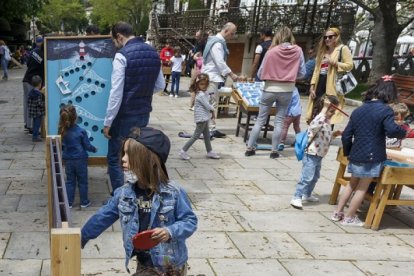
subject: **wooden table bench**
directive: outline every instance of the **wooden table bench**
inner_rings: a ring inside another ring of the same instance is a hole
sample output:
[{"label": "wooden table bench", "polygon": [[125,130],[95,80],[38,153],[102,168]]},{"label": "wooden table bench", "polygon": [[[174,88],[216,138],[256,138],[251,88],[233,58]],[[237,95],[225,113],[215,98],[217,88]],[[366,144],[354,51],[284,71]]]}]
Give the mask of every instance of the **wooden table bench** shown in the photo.
[{"label": "wooden table bench", "polygon": [[399,101],[405,103],[409,107],[411,114],[412,117],[414,113],[414,76],[409,76],[394,74],[393,79],[398,90],[398,93]]},{"label": "wooden table bench", "polygon": [[[341,186],[345,186],[349,184],[350,178],[349,176],[345,176],[346,170],[346,168],[348,164],[349,163],[348,158],[343,155],[343,149],[339,147],[336,160],[339,162],[339,165],[336,177],[328,203],[334,206],[337,202]],[[372,197],[371,195],[367,193],[365,197],[365,199],[371,201]]]},{"label": "wooden table bench", "polygon": [[[375,179],[377,183],[373,196],[368,193],[365,196],[365,200],[370,201],[369,209],[365,220],[364,227],[374,230],[378,230],[385,208],[385,206],[391,205],[414,206],[414,200],[400,199],[401,192],[404,187],[414,188],[414,167],[408,168],[385,166],[379,178]],[[336,204],[341,186],[345,186],[349,184],[350,177],[345,176],[346,167],[348,164],[348,159],[343,154],[342,148],[339,148],[337,156],[337,160],[339,163],[339,167],[329,201],[329,204]],[[400,159],[397,161],[404,161]]]},{"label": "wooden table bench", "polygon": [[385,207],[390,205],[397,206],[414,206],[414,200],[400,199],[400,195],[403,188],[405,186],[412,188],[414,184],[414,167],[408,168],[385,166],[377,183],[376,189],[371,201],[364,225],[365,228],[370,228],[374,230],[378,230],[384,211]]}]

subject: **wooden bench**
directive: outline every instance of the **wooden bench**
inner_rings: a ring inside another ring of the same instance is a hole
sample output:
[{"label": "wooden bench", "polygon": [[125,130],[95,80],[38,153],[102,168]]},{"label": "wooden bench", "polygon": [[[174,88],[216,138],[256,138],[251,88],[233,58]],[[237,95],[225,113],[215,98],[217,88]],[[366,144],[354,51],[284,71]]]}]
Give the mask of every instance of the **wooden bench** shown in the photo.
[{"label": "wooden bench", "polygon": [[414,182],[414,168],[406,168],[385,166],[380,178],[379,178],[365,221],[364,227],[373,229],[374,230],[378,230],[384,211],[385,207],[390,205],[397,206],[414,206],[414,200],[400,199],[401,189],[406,185],[412,189]]},{"label": "wooden bench", "polygon": [[414,76],[409,76],[394,74],[393,79],[398,90],[398,93],[399,101],[405,103],[409,107],[411,114],[414,114]]},{"label": "wooden bench", "polygon": [[[349,184],[350,178],[351,177],[345,176],[346,168],[349,162],[347,157],[343,155],[343,149],[339,147],[336,160],[339,162],[339,166],[335,180],[332,190],[330,198],[328,203],[334,206],[337,202],[341,186],[346,186]],[[368,192],[365,196],[365,200],[371,201],[372,197]]]},{"label": "wooden bench", "polygon": [[[372,195],[368,193],[365,196],[365,200],[370,201],[370,204],[364,225],[365,228],[370,228],[377,231],[384,212],[385,206],[391,205],[414,206],[414,200],[400,199],[401,192],[404,186],[410,188],[414,188],[414,168],[406,168],[385,166],[384,169],[379,178],[374,179],[377,183],[374,194]],[[339,148],[337,156],[337,160],[339,163],[338,171],[328,204],[336,204],[341,186],[345,186],[349,184],[350,177],[345,176],[346,167],[348,164],[348,159],[343,154],[342,148]]]}]

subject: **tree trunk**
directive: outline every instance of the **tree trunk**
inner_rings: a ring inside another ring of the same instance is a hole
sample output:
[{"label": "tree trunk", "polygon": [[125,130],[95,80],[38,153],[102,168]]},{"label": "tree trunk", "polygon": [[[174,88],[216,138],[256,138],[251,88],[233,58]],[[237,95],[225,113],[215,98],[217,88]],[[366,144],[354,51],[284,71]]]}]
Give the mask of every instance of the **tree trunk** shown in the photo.
[{"label": "tree trunk", "polygon": [[391,72],[394,49],[399,35],[401,31],[401,27],[398,23],[396,13],[396,0],[380,0],[378,8],[375,10],[374,25],[372,33],[373,54],[372,61],[372,69],[368,80],[369,84],[374,83],[378,78]]}]

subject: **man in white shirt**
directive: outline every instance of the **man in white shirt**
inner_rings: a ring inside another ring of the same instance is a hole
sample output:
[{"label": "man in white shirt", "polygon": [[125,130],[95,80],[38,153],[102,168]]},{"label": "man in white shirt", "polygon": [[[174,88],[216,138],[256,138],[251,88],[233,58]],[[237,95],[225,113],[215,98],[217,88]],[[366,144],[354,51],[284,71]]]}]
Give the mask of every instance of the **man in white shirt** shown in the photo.
[{"label": "man in white shirt", "polygon": [[133,128],[145,127],[149,121],[150,113],[152,110],[152,97],[153,93],[161,90],[166,86],[160,66],[160,59],[156,49],[147,44],[140,38],[134,36],[132,26],[124,22],[118,22],[112,28],[112,38],[118,50],[113,61],[113,69],[111,79],[111,87],[105,119],[103,132],[108,141],[108,152],[107,157],[109,174],[113,191],[117,188],[123,185],[124,181],[123,171],[119,157],[123,139],[128,137]]},{"label": "man in white shirt", "polygon": [[227,76],[231,77],[235,82],[238,78],[238,76],[232,72],[232,71],[226,63],[227,57],[229,53],[227,46],[226,41],[230,40],[235,34],[237,29],[236,25],[228,21],[223,27],[219,33],[215,36],[211,36],[209,37],[203,52],[203,64],[202,73],[208,74],[210,79],[210,84],[208,90],[209,94],[214,95],[214,104],[217,114],[219,95],[218,90],[220,85],[224,83]]}]

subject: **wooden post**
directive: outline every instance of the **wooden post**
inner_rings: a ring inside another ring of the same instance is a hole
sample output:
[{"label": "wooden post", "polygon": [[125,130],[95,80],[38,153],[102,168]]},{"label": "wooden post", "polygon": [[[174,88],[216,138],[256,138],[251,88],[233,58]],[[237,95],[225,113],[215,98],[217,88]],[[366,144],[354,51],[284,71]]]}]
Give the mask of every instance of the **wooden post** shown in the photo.
[{"label": "wooden post", "polygon": [[47,176],[48,197],[48,207],[49,227],[49,235],[52,227],[53,213],[52,206],[52,202],[53,194],[52,196],[53,190],[52,183],[51,166],[50,168],[51,157],[50,146],[50,142],[53,136],[48,136],[46,137],[45,150],[45,157]]},{"label": "wooden post", "polygon": [[80,236],[81,238],[80,228],[58,228],[60,229],[53,228],[51,231],[51,275],[68,276],[77,276],[81,275],[81,243]]}]

